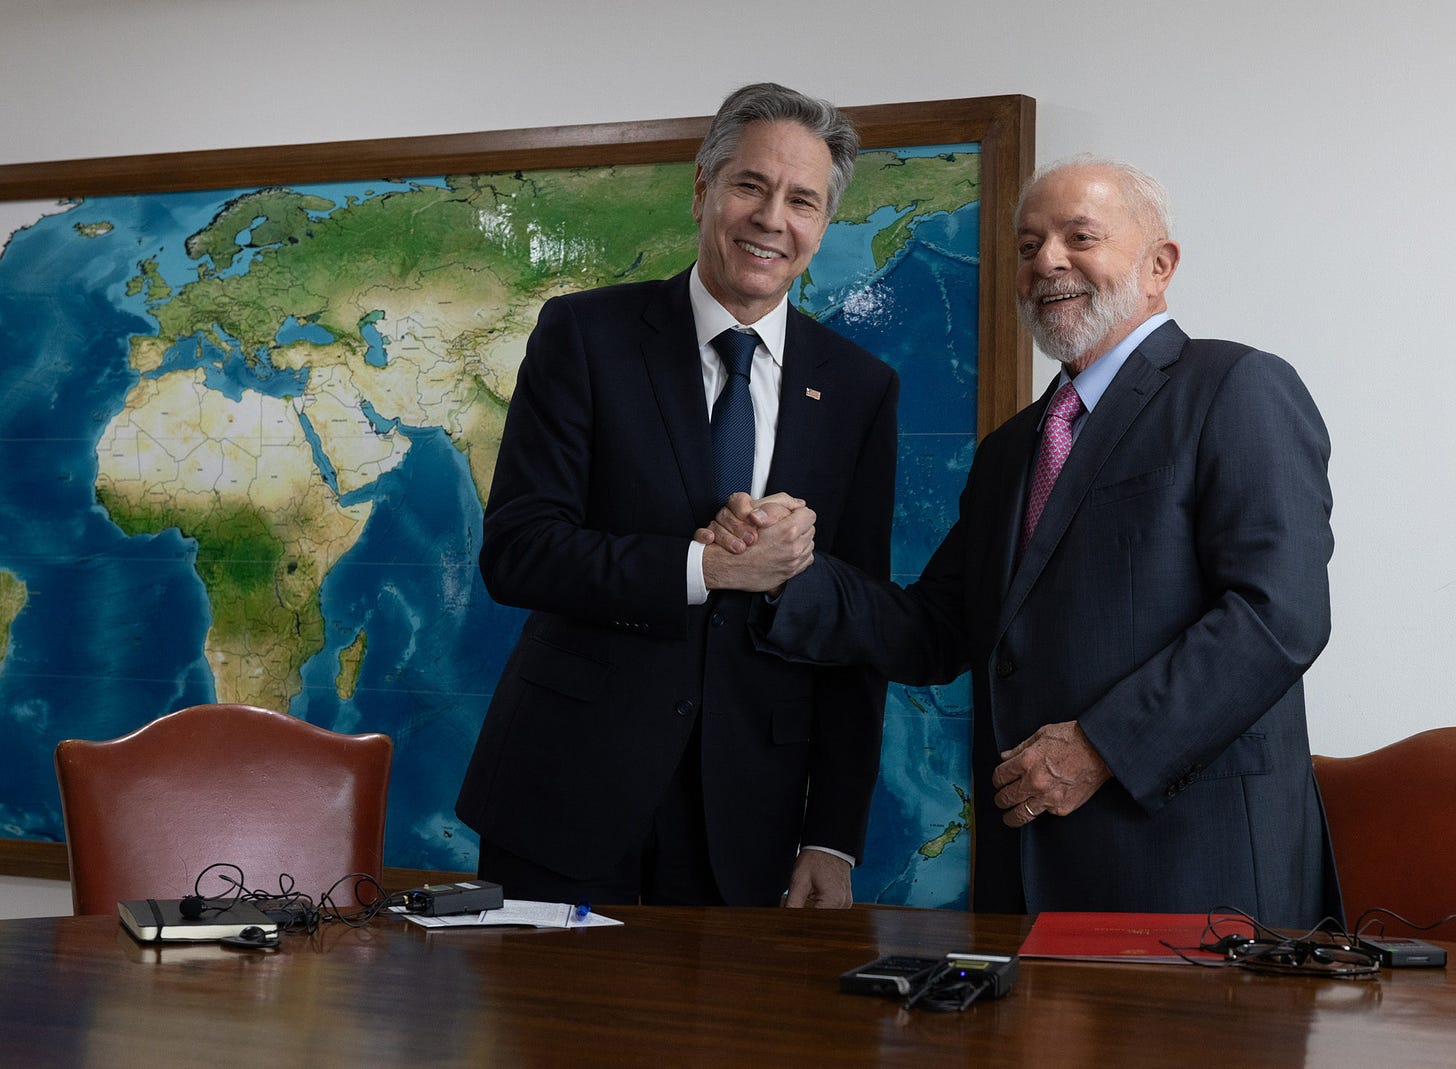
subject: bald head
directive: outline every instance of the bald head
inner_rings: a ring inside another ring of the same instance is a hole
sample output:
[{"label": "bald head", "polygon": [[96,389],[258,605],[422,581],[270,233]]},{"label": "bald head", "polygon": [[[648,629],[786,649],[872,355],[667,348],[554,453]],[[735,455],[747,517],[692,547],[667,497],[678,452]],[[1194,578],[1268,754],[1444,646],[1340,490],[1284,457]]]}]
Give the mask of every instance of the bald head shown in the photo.
[{"label": "bald head", "polygon": [[1085,155],[1061,161],[1039,170],[1027,187],[1015,212],[1019,261],[1017,280],[1018,311],[1042,350],[1076,374],[1111,349],[1150,316],[1166,309],[1164,293],[1179,260],[1179,249],[1170,237],[1166,194],[1155,180],[1127,164]]},{"label": "bald head", "polygon": [[1109,183],[1117,189],[1127,210],[1139,221],[1150,241],[1172,237],[1172,215],[1170,201],[1166,190],[1155,178],[1134,166],[1113,158],[1084,153],[1058,160],[1040,167],[1024,185],[1014,216],[1015,224],[1019,230],[1026,200],[1037,185],[1052,176],[1066,172],[1076,172],[1087,180]]}]

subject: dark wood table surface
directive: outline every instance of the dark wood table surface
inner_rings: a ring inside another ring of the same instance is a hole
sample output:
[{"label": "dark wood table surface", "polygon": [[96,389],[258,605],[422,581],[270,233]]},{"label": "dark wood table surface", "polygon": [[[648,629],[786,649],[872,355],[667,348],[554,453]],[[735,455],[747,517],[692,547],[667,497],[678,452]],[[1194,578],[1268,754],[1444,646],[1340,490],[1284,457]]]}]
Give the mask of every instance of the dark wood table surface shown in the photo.
[{"label": "dark wood table surface", "polygon": [[626,922],[623,927],[563,930],[468,930],[430,933],[395,919],[358,930],[331,925],[316,937],[290,934],[276,952],[236,951],[213,945],[140,946],[109,916],[0,921],[0,1065],[21,1066],[645,1065],[826,1065],[1102,1067],[1236,1066],[1357,1066],[1374,1069],[1456,1065],[1456,988],[1445,969],[1387,971],[1374,981],[1274,977],[1187,965],[1104,964],[1025,960],[1010,996],[956,1013],[905,1012],[896,1000],[838,993],[838,974],[886,953],[1015,952],[1030,924],[1029,918],[861,906],[848,911],[622,908],[605,911]]}]

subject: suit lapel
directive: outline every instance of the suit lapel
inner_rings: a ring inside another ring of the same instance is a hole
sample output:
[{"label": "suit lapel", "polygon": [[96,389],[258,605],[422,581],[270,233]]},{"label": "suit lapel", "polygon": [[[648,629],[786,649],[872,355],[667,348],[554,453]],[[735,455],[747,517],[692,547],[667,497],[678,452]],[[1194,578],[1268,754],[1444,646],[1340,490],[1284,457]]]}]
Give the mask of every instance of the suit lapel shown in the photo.
[{"label": "suit lapel", "polygon": [[677,469],[695,518],[701,523],[711,516],[721,503],[714,501],[711,437],[697,340],[688,288],[688,272],[683,272],[659,286],[642,314],[645,326],[641,348],[659,416],[670,440]]},{"label": "suit lapel", "polygon": [[786,325],[785,350],[780,386],[780,399],[774,449],[767,485],[767,493],[803,487],[812,469],[815,446],[826,442],[824,423],[835,401],[830,374],[831,358],[827,352],[817,350],[806,342],[803,314],[790,307]]},{"label": "suit lapel", "polygon": [[[1002,606],[997,633],[1004,632],[1060,542],[1105,463],[1151,398],[1168,380],[1163,369],[1177,358],[1187,338],[1171,320],[1150,335],[1129,355],[1082,428],[1053,489],[1019,567],[1014,572]],[[1056,385],[1054,381],[1040,402],[1043,411]],[[1013,523],[1012,544],[1021,518],[1019,511]]]}]

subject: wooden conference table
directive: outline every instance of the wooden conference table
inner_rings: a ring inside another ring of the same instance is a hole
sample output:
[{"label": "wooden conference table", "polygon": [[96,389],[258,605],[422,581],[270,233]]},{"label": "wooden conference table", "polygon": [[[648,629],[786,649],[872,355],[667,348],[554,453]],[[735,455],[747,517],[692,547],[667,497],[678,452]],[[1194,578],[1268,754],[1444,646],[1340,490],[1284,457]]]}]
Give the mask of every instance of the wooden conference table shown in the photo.
[{"label": "wooden conference table", "polygon": [[319,937],[287,936],[278,952],[236,951],[213,945],[142,947],[106,916],[0,921],[0,1064],[18,1066],[647,1065],[821,1066],[825,1065],[1118,1067],[1195,1065],[1412,1067],[1456,1065],[1456,986],[1445,969],[1385,971],[1374,981],[1289,978],[1183,965],[1101,964],[1026,959],[1010,996],[956,1013],[904,1012],[895,1000],[838,993],[837,975],[886,952],[1015,952],[1030,923],[1028,918],[861,906],[849,911],[616,908],[622,927],[562,930],[473,930],[430,933],[395,919],[358,930],[331,925]]}]

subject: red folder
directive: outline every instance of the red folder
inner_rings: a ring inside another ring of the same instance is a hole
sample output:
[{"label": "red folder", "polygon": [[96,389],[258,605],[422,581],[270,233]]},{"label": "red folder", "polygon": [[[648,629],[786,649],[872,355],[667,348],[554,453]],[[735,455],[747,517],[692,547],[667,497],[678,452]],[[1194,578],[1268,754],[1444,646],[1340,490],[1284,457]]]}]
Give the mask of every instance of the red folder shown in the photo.
[{"label": "red folder", "polygon": [[[1019,951],[1022,957],[1105,962],[1182,963],[1186,961],[1171,947],[1179,947],[1187,958],[1218,961],[1223,955],[1198,949],[1201,944],[1214,943],[1219,937],[1234,933],[1251,934],[1251,924],[1244,918],[1226,915],[1072,912],[1040,912]],[[1216,933],[1209,930],[1210,920],[1219,921]]]}]

